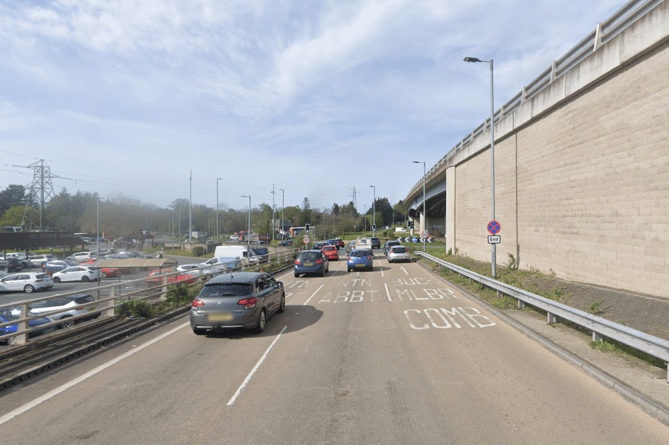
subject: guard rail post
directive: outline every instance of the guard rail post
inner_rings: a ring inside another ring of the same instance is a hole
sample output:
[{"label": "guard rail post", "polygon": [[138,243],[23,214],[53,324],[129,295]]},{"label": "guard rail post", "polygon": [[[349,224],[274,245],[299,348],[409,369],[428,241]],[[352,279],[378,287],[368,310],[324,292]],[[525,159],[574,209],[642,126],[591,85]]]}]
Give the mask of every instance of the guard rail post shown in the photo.
[{"label": "guard rail post", "polygon": [[114,310],[113,306],[115,305],[115,298],[116,293],[115,291],[117,286],[113,285],[110,289],[109,300],[102,303],[101,305],[101,309],[105,309],[101,312],[101,316],[107,316],[111,317],[114,316]]},{"label": "guard rail post", "polygon": [[[27,340],[27,334],[19,334],[23,331],[27,330],[28,326],[28,321],[24,321],[17,323],[17,334],[13,339],[13,345],[22,345],[26,344]],[[28,303],[24,303],[21,307],[21,311],[20,318],[23,319],[29,317],[29,312]]]},{"label": "guard rail post", "polygon": [[162,287],[160,292],[159,299],[163,300],[166,299],[168,288],[167,283],[168,285],[168,279],[167,275],[163,275],[161,278]]}]

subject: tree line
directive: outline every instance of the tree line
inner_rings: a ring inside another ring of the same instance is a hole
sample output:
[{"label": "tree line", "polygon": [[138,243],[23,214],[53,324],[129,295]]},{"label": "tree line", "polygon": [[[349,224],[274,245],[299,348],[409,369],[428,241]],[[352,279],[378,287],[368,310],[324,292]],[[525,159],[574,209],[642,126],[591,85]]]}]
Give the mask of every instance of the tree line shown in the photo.
[{"label": "tree line", "polygon": [[[74,195],[63,189],[40,209],[22,185],[10,185],[0,192],[0,226],[21,226],[23,231],[36,230],[81,233],[96,233],[99,215],[100,233],[107,239],[135,238],[140,231],[157,232],[168,236],[187,237],[189,225],[189,203],[187,199],[177,199],[164,208],[119,194],[102,198],[96,193],[78,191]],[[378,229],[405,221],[405,209],[401,201],[392,207],[387,198],[377,198],[366,213],[359,215],[352,201],[344,205],[334,204],[331,208],[317,209],[311,207],[309,199],[305,197],[300,206],[291,206],[283,208],[283,221],[296,227],[302,227],[308,224],[315,228],[317,237],[322,239],[340,236],[346,232],[370,231],[373,223]],[[230,234],[248,229],[248,209],[234,210],[219,202],[219,210],[200,204],[192,204],[192,231],[205,232],[211,237],[215,235],[217,219],[219,235]],[[251,229],[258,234],[272,236],[273,211],[270,205],[262,203],[251,209]],[[280,224],[282,208],[275,208],[274,214],[275,226]],[[374,220],[374,203],[376,207]]]}]

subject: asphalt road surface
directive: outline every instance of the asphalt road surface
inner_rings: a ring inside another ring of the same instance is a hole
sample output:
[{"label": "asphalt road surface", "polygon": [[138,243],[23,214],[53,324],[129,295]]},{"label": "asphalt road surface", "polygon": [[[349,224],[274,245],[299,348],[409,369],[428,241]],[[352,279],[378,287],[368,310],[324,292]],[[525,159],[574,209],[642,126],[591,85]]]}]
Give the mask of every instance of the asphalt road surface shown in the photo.
[{"label": "asphalt road surface", "polygon": [[4,443],[57,444],[568,444],[596,444],[669,443],[669,429],[571,365],[564,362],[416,264],[390,264],[380,255],[373,272],[346,272],[345,254],[340,262],[331,262],[328,276],[294,278],[291,270],[279,277],[286,287],[287,310],[270,319],[262,336],[240,331],[198,337],[191,332],[186,316],[2,395],[0,402],[0,429]]}]

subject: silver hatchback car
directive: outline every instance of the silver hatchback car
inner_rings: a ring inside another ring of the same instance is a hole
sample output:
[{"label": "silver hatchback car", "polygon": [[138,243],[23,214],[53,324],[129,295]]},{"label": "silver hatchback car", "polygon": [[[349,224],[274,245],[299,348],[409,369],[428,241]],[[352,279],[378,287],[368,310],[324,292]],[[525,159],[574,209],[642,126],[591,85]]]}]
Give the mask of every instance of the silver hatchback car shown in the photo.
[{"label": "silver hatchback car", "polygon": [[234,328],[243,328],[252,329],[257,333],[263,333],[267,320],[275,313],[281,313],[285,311],[285,294],[283,283],[277,281],[268,273],[238,272],[230,274],[223,274],[207,282],[191,305],[190,322],[193,332],[198,335],[203,335],[211,330],[218,331]]},{"label": "silver hatchback car", "polygon": [[411,258],[409,253],[406,247],[400,245],[398,246],[391,246],[387,254],[387,258],[389,263],[401,261],[411,262]]}]

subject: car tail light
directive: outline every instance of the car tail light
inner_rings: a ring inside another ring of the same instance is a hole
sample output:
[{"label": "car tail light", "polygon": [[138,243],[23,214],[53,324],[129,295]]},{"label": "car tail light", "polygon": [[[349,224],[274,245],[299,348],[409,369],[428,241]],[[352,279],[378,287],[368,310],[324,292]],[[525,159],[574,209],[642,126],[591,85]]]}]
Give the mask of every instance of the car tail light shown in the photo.
[{"label": "car tail light", "polygon": [[370,260],[373,258],[370,256],[366,258],[368,259],[366,260]]},{"label": "car tail light", "polygon": [[197,299],[193,301],[191,306],[193,307],[197,307],[205,305],[203,304],[205,303],[201,300]]},{"label": "car tail light", "polygon": [[253,298],[250,298],[239,300],[237,304],[240,305],[244,306],[246,309],[250,309],[254,307],[257,303],[258,299],[255,297],[251,297]]},{"label": "car tail light", "polygon": [[322,264],[323,262],[323,260],[321,259],[319,259],[314,263],[318,264]]},{"label": "car tail light", "polygon": [[301,264],[300,260],[295,260],[295,264],[297,265]]},{"label": "car tail light", "polygon": [[80,308],[78,308],[74,309],[78,311],[82,311],[86,308],[82,307],[78,307]]}]

